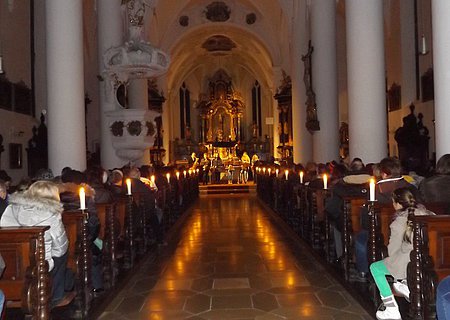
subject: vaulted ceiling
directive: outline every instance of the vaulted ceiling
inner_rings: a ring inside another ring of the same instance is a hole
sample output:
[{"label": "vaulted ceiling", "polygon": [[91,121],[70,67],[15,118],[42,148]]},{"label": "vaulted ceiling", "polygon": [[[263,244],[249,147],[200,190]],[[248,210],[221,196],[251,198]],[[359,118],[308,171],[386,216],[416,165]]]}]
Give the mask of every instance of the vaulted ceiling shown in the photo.
[{"label": "vaulted ceiling", "polygon": [[[271,87],[273,80],[273,66],[282,67],[288,63],[290,46],[288,41],[291,30],[291,17],[293,0],[165,0],[152,2],[153,10],[148,10],[147,31],[151,42],[170,54],[172,62],[167,77],[169,88],[176,88],[188,77],[200,68],[211,74],[220,68],[227,68],[232,75],[234,70],[244,70],[264,84]],[[203,46],[209,39],[228,38],[233,45],[229,50],[209,50]]]}]

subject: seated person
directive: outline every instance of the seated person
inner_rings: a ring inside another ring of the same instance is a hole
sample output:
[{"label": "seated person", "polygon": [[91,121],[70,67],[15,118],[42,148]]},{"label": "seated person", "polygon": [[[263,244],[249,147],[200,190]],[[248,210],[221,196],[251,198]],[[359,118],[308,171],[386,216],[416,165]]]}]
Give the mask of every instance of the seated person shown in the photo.
[{"label": "seated person", "polygon": [[[388,157],[383,159],[379,164],[378,168],[380,172],[381,180],[376,183],[375,190],[375,195],[377,202],[383,204],[390,203],[392,200],[391,196],[393,191],[399,188],[409,188],[415,198],[418,198],[417,194],[418,192],[416,188],[405,180],[402,176],[402,168],[399,160],[397,159]],[[362,230],[355,236],[355,245],[356,267],[358,272],[362,275],[368,274],[369,269],[367,255],[368,227],[368,216],[367,207],[364,207],[361,213],[361,226]]]},{"label": "seated person", "polygon": [[422,200],[426,203],[434,202],[447,203],[450,205],[450,154],[444,154],[438,161],[436,167],[436,173],[432,176],[425,179],[419,184],[419,190]]},{"label": "seated person", "polygon": [[439,284],[437,288],[436,299],[436,308],[438,319],[438,320],[442,320],[442,319],[446,320],[450,319],[450,276],[448,276],[442,280]]},{"label": "seated person", "polygon": [[56,305],[64,298],[64,294],[66,283],[66,269],[68,244],[68,240],[62,220],[63,207],[60,201],[58,186],[54,183],[49,181],[37,181],[30,186],[29,189],[22,193],[16,193],[10,196],[10,204],[5,211],[0,221],[0,226],[50,226],[50,229],[45,232],[45,257],[48,263],[50,274],[52,278],[52,306]]},{"label": "seated person", "polygon": [[108,178],[108,188],[111,192],[111,193],[115,195],[124,194],[123,181],[123,174],[121,170],[115,169],[113,170],[112,170]]},{"label": "seated person", "polygon": [[398,293],[405,297],[409,302],[409,290],[406,282],[407,274],[407,266],[410,261],[410,253],[413,249],[412,238],[412,226],[409,220],[409,215],[432,215],[435,214],[425,209],[425,207],[417,203],[417,201],[410,189],[406,188],[395,189],[392,195],[393,206],[396,211],[394,219],[390,225],[390,234],[388,246],[388,257],[382,260],[375,262],[370,265],[370,270],[376,285],[379,290],[385,309],[376,312],[377,319],[382,319],[401,320],[401,315],[398,306],[385,276],[391,276],[399,282],[394,282],[394,287]]},{"label": "seated person", "polygon": [[7,195],[8,195],[7,191],[7,187],[4,181],[0,180],[0,219],[8,204]]},{"label": "seated person", "polygon": [[97,214],[94,197],[95,197],[95,190],[86,184],[87,177],[82,172],[75,170],[68,170],[63,173],[61,177],[62,184],[60,198],[65,210],[77,210],[80,208],[79,193],[79,189],[82,185],[85,189],[86,195],[86,204],[88,215],[87,227],[88,235],[88,243],[90,247],[92,255],[92,275],[91,279],[94,290],[94,293],[98,293],[103,292],[102,259],[101,239],[97,239],[100,231],[100,223]]},{"label": "seated person", "polygon": [[95,190],[95,194],[94,199],[95,203],[109,203],[113,201],[113,196],[111,191],[107,189],[106,184],[108,177],[108,175],[106,171],[100,167],[94,167],[86,170],[87,181],[88,185]]},{"label": "seated person", "polygon": [[338,259],[342,256],[343,252],[341,232],[344,224],[343,213],[344,197],[349,196],[358,196],[365,197],[368,187],[368,182],[371,176],[367,174],[361,169],[357,169],[353,167],[350,167],[350,171],[345,177],[338,179],[332,187],[333,191],[331,197],[326,202],[325,211],[330,221],[334,236],[336,253]]}]

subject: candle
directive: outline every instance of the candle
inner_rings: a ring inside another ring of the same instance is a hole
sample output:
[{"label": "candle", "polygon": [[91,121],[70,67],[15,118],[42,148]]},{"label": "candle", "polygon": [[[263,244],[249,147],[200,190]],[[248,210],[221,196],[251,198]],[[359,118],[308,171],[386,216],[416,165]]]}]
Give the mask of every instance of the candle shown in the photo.
[{"label": "candle", "polygon": [[324,189],[327,189],[327,180],[328,178],[326,174],[323,174],[323,181]]},{"label": "candle", "polygon": [[199,169],[197,167],[196,172],[198,176],[199,173]]},{"label": "candle", "polygon": [[151,180],[152,183],[155,184],[155,177],[156,176],[152,175],[150,180]]},{"label": "candle", "polygon": [[375,201],[375,181],[374,179],[370,179],[370,183],[369,184],[370,188],[369,199],[371,201]]},{"label": "candle", "polygon": [[180,174],[177,170],[176,174],[177,180],[179,180]]},{"label": "candle", "polygon": [[265,175],[266,171],[266,167],[263,167],[263,172]]},{"label": "candle", "polygon": [[188,171],[190,177],[192,174],[192,169],[190,169]]},{"label": "candle", "polygon": [[425,35],[422,35],[421,40],[422,40],[421,53],[422,54],[424,55],[427,54],[427,50],[426,41]]},{"label": "candle", "polygon": [[187,172],[185,169],[183,172],[184,178],[186,178]]},{"label": "candle", "polygon": [[86,208],[86,203],[85,190],[82,186],[79,191],[80,204],[80,208],[81,210],[85,210]]},{"label": "candle", "polygon": [[268,173],[270,177],[271,174],[271,168],[268,168]]},{"label": "candle", "polygon": [[127,195],[131,195],[132,194],[131,189],[131,179],[126,179],[127,191]]},{"label": "candle", "polygon": [[279,169],[276,169],[276,175],[278,178],[279,170]]},{"label": "candle", "polygon": [[303,180],[304,172],[302,171],[301,170],[299,176],[300,174],[300,183],[303,184]]},{"label": "candle", "polygon": [[288,180],[288,176],[289,172],[288,170],[285,170],[285,176],[286,180]]},{"label": "candle", "polygon": [[167,173],[166,176],[168,183],[170,183],[170,173]]}]

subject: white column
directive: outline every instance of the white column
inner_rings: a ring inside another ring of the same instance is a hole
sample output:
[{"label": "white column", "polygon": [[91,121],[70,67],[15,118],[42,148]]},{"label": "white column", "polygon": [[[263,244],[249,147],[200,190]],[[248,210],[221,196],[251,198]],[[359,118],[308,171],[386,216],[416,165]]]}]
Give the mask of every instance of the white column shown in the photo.
[{"label": "white column", "polygon": [[86,154],[84,96],[83,44],[82,22],[82,0],[46,0],[46,38],[48,121],[49,165],[55,175],[59,174],[64,167],[69,166],[78,170],[86,170]]},{"label": "white column", "polygon": [[273,81],[271,93],[272,99],[273,124],[272,131],[273,129],[273,155],[275,158],[279,158],[282,156],[278,152],[277,148],[280,144],[279,122],[279,118],[278,101],[274,97],[277,92],[278,87],[281,85],[283,77],[281,67],[273,67]]},{"label": "white column", "polygon": [[312,56],[312,83],[316,96],[317,113],[320,124],[320,131],[313,132],[313,160],[316,162],[325,163],[328,161],[339,159],[339,128],[338,105],[337,72],[336,25],[336,0],[315,0],[311,2],[311,31],[312,45],[314,49]]},{"label": "white column", "polygon": [[[98,56],[99,74],[103,74],[104,66],[103,55],[107,49],[121,45],[123,41],[123,26],[122,24],[123,18],[121,14],[121,1],[97,0],[98,28]],[[110,124],[104,112],[115,110],[115,102],[114,91],[110,81],[106,78],[99,83],[100,97],[101,138],[101,163],[104,168],[109,169],[117,167],[122,167],[126,162],[117,156],[112,144],[112,137],[110,129]]]},{"label": "white column", "polygon": [[349,124],[349,140],[350,158],[361,157],[365,163],[378,162],[387,155],[387,127],[385,97],[385,72],[384,49],[383,12],[383,0],[346,0],[346,7],[347,68],[348,84]]},{"label": "white column", "polygon": [[306,26],[306,0],[293,1],[294,7],[294,12],[292,36],[292,40],[293,46],[291,55],[292,81],[292,110],[293,154],[293,159],[294,163],[300,163],[305,164],[312,159],[312,142],[311,135],[305,126],[306,120],[306,89],[303,81],[304,65],[301,58],[307,51],[309,38]]},{"label": "white column", "polygon": [[446,0],[432,0],[432,19],[433,41],[434,83],[435,124],[436,148],[436,158],[438,159],[445,154],[450,153],[450,110],[449,106],[450,102],[450,39],[448,33],[450,29],[450,19],[448,18],[450,13],[450,1]]}]

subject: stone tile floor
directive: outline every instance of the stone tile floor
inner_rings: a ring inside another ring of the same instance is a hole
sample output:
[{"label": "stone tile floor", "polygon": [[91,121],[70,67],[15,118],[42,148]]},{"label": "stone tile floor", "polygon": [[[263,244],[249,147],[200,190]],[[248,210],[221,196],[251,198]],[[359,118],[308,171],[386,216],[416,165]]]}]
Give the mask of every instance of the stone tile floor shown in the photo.
[{"label": "stone tile floor", "polygon": [[130,319],[247,319],[269,320],[284,319],[350,320],[373,319],[350,295],[306,250],[301,250],[303,244],[293,243],[293,239],[281,232],[274,224],[269,215],[253,195],[227,196],[202,196],[192,209],[191,214],[175,239],[169,240],[169,246],[161,249],[157,259],[144,262],[128,284],[111,302],[99,318],[103,320]]}]

